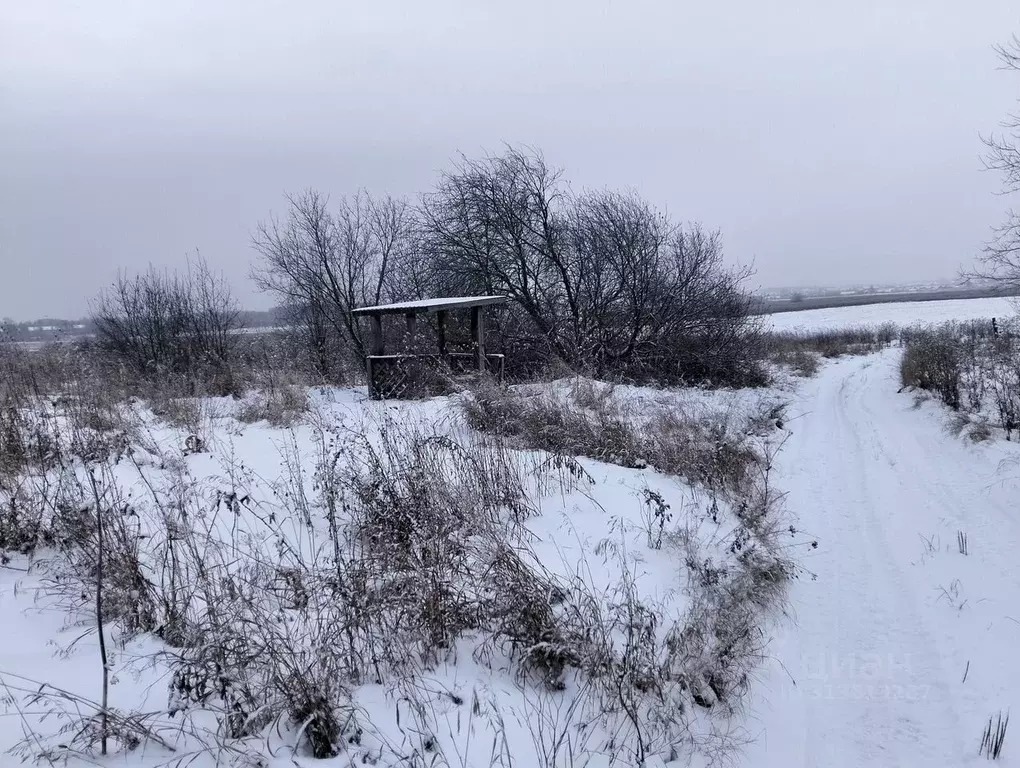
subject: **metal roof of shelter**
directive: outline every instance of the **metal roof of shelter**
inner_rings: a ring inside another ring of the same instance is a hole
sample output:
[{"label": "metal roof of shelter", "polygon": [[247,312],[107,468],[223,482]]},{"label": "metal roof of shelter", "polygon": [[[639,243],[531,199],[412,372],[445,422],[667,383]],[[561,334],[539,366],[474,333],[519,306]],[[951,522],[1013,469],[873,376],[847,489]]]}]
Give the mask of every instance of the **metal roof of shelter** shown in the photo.
[{"label": "metal roof of shelter", "polygon": [[473,308],[503,303],[507,302],[507,297],[500,295],[491,295],[487,296],[455,297],[436,298],[357,308],[351,312],[355,315],[420,314],[437,312],[447,310]]}]

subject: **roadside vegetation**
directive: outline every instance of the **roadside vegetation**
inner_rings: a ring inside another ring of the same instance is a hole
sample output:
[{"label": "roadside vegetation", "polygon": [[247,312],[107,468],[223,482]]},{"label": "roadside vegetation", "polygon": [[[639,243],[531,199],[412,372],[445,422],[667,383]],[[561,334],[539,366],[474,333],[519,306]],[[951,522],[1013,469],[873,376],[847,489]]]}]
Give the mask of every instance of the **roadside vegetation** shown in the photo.
[{"label": "roadside vegetation", "polygon": [[[290,197],[287,215],[260,223],[253,240],[260,257],[251,270],[257,283],[291,310],[314,370],[328,382],[341,383],[362,364],[367,331],[351,313],[356,307],[439,296],[504,295],[511,301],[490,319],[491,351],[505,353],[510,379],[527,379],[553,364],[599,378],[664,384],[760,385],[765,383],[762,319],[752,314],[753,298],[743,287],[749,271],[724,264],[721,235],[696,224],[682,225],[632,191],[572,192],[561,170],[550,165],[540,152],[510,148],[498,155],[460,159],[416,204],[389,197],[360,194],[335,201],[312,189]],[[418,327],[422,343],[430,343],[434,327]]]},{"label": "roadside vegetation", "polygon": [[901,364],[901,380],[904,387],[931,394],[954,412],[954,429],[966,432],[975,440],[983,440],[999,434],[1010,440],[1016,439],[1020,426],[1020,339],[1016,319],[947,324],[940,327],[905,331],[903,335],[904,353]]},{"label": "roadside vegetation", "polygon": [[885,324],[878,326],[862,326],[813,331],[774,331],[767,335],[767,346],[772,363],[792,371],[803,378],[816,374],[823,361],[850,355],[870,354],[890,345],[898,339],[899,329],[893,324]]}]

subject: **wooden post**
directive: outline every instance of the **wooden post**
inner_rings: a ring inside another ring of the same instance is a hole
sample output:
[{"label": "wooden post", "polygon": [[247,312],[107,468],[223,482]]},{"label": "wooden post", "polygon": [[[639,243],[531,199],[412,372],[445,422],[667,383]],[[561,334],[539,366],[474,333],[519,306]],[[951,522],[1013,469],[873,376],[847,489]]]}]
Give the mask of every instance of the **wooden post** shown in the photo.
[{"label": "wooden post", "polygon": [[376,387],[374,366],[371,357],[373,355],[381,355],[384,351],[384,342],[382,322],[382,316],[378,314],[371,315],[372,329],[369,354],[366,358],[366,369],[368,381],[368,389],[370,399],[379,399],[381,395],[380,391]]},{"label": "wooden post", "polygon": [[439,353],[441,361],[445,363],[447,358],[446,339],[447,310],[441,310],[437,312],[437,341]]},{"label": "wooden post", "polygon": [[407,340],[406,341],[408,347],[407,351],[413,354],[414,352],[414,341],[417,323],[417,316],[413,313],[407,313],[405,316]]},{"label": "wooden post", "polygon": [[384,354],[384,342],[382,320],[381,314],[372,314],[372,344],[371,349],[373,355],[380,355]]},{"label": "wooden post", "polygon": [[478,371],[484,373],[486,369],[485,342],[485,319],[482,307],[473,307],[471,311],[471,327],[473,343],[475,350],[477,367]]}]

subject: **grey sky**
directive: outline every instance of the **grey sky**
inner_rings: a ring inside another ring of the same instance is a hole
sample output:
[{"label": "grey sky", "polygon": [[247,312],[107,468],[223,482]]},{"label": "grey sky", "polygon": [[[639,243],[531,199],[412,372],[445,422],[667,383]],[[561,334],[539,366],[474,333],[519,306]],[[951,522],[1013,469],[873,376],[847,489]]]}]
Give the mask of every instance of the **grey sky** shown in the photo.
[{"label": "grey sky", "polygon": [[337,196],[361,188],[410,195],[427,188],[455,152],[477,153],[510,142],[537,145],[578,186],[632,187],[677,216],[722,229],[730,259],[755,264],[760,285],[948,277],[975,252],[1007,208],[994,175],[981,171],[979,133],[993,130],[1020,94],[1020,79],[999,71],[991,46],[1020,31],[1020,10],[1014,0],[910,0],[647,2],[429,0],[425,2],[226,2],[0,1],[0,316],[76,315],[85,311],[87,298],[123,268],[178,264],[196,248],[232,279],[245,305],[268,306],[248,283],[249,235],[258,220],[282,209],[282,194],[312,185]]}]

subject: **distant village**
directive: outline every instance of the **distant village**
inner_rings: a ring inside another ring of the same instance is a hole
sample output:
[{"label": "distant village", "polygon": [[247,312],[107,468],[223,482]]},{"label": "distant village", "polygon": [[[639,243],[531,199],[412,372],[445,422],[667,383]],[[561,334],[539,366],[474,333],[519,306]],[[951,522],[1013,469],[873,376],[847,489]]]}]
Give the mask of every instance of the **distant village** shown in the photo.
[{"label": "distant village", "polygon": [[[69,341],[88,337],[93,333],[92,322],[87,318],[71,320],[52,318],[42,318],[26,321],[19,321],[9,318],[0,319],[0,343],[9,342],[21,342],[32,343]],[[267,311],[241,311],[240,316],[241,326],[250,329],[268,328],[280,325],[279,312],[275,310]]]},{"label": "distant village", "polygon": [[[882,285],[870,284],[861,284],[846,286],[804,286],[773,288],[761,292],[761,298],[768,300],[780,300],[797,301],[803,299],[849,296],[858,296],[865,297],[895,294],[932,293],[955,291],[961,290],[960,282],[935,280],[911,283]],[[980,290],[992,286],[973,284],[971,288]]]},{"label": "distant village", "polygon": [[50,318],[46,318],[25,322],[18,322],[9,318],[4,318],[0,323],[0,341],[10,342],[25,341],[39,341],[58,340],[62,338],[83,336],[89,334],[91,330],[89,321],[85,319],[72,321]]}]

